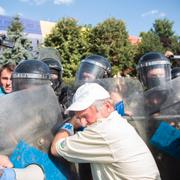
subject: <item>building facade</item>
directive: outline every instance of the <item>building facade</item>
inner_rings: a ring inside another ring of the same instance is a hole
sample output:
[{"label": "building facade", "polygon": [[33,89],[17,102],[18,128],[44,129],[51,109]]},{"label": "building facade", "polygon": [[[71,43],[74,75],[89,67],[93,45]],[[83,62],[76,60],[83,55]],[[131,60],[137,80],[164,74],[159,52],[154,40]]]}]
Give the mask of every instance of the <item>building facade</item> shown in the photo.
[{"label": "building facade", "polygon": [[[38,21],[22,18],[20,18],[20,20],[24,27],[24,32],[27,38],[31,40],[32,42],[33,47],[37,47],[40,43],[42,43],[45,36],[51,32],[52,27],[54,27],[56,23],[54,22],[42,21]],[[8,27],[10,26],[11,22],[13,19],[13,17],[8,16],[4,16],[0,15],[0,34],[6,34],[7,32]]]}]

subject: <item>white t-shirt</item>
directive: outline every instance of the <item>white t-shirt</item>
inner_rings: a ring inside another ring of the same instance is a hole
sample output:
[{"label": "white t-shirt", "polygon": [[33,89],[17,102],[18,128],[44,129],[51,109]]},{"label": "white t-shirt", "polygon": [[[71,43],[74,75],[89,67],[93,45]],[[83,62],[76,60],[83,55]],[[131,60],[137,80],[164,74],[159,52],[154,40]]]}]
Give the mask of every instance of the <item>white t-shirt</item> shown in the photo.
[{"label": "white t-shirt", "polygon": [[84,131],[76,133],[75,135],[68,137],[57,142],[56,147],[58,153],[66,159],[72,162],[79,163],[85,163],[89,162],[91,165],[92,174],[94,179],[105,180],[110,179],[114,180],[123,179],[130,179],[134,180],[138,179],[160,179],[159,172],[153,157],[150,151],[144,142],[140,137],[132,126],[115,111],[106,119],[98,119],[98,121],[87,127]]}]

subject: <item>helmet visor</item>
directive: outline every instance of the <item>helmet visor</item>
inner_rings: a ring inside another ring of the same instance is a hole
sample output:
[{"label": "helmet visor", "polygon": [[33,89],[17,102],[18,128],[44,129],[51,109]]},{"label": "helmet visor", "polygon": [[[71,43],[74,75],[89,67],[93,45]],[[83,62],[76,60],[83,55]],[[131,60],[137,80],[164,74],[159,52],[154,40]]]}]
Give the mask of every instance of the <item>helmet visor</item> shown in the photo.
[{"label": "helmet visor", "polygon": [[148,89],[152,88],[156,86],[163,85],[165,85],[167,81],[171,79],[171,73],[170,64],[161,64],[157,65],[147,66],[140,68],[140,80],[143,82],[144,86],[148,88]]},{"label": "helmet visor", "polygon": [[105,71],[104,73],[104,69],[94,64],[89,63],[85,62],[81,64],[79,70],[76,75],[76,80],[86,80],[84,81],[92,80],[96,79],[103,78]]}]

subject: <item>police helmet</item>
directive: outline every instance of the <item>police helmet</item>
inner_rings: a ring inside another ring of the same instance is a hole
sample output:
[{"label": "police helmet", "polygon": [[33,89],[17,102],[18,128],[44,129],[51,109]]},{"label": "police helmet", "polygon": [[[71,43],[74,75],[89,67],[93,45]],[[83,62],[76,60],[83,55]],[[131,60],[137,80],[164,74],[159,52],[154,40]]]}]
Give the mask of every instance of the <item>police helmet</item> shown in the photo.
[{"label": "police helmet", "polygon": [[80,81],[82,80],[86,80],[99,79],[106,78],[110,77],[112,69],[109,60],[104,57],[99,55],[94,54],[92,55],[91,55],[82,60],[81,59],[79,70],[77,72],[76,76],[76,80]]},{"label": "police helmet", "polygon": [[137,70],[139,78],[142,83],[146,89],[149,89],[159,85],[165,85],[166,82],[171,79],[171,67],[170,60],[162,54],[158,52],[150,52],[148,53],[147,53],[140,58],[137,66]]},{"label": "police helmet", "polygon": [[46,58],[41,60],[43,61],[43,62],[47,64],[50,70],[51,76],[52,88],[53,86],[54,91],[56,91],[61,84],[62,82],[63,67],[61,63],[59,63],[61,62],[57,60],[52,58]]},{"label": "police helmet", "polygon": [[12,75],[12,81],[13,91],[16,91],[29,88],[33,86],[40,85],[50,84],[50,72],[49,68],[46,64],[41,61],[37,60],[23,60],[17,65]]}]

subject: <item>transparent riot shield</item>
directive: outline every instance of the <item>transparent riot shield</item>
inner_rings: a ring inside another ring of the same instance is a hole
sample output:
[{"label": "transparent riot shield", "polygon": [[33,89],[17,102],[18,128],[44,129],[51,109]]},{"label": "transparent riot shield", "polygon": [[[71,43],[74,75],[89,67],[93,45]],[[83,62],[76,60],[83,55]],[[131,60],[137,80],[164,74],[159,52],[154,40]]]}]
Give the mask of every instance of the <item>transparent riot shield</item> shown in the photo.
[{"label": "transparent riot shield", "polygon": [[141,84],[137,78],[127,77],[121,77],[119,78],[112,78],[104,79],[103,82],[104,80],[103,85],[104,84],[106,89],[110,92],[112,98],[113,98],[115,106],[121,101],[123,101],[124,105],[124,115],[123,115],[128,121],[136,130],[143,139],[145,141],[147,141],[147,137],[146,128],[147,122],[146,113],[144,107],[144,103],[143,88]]},{"label": "transparent riot shield", "polygon": [[[125,117],[136,129],[143,139],[146,140],[146,135],[147,133],[145,132],[146,128],[146,122],[148,118],[146,118],[146,115],[144,109],[144,103],[143,88],[141,84],[137,78],[127,77],[119,77],[117,78],[111,78],[99,79],[88,81],[89,82],[89,83],[94,82],[98,83],[103,86],[106,90],[110,92],[111,96],[114,101],[114,106],[118,105],[118,103],[123,101],[124,111],[121,115]],[[78,84],[74,84],[74,93],[78,87],[87,82],[87,81],[79,81]],[[72,98],[72,92],[70,95]]]},{"label": "transparent riot shield", "polygon": [[48,149],[51,141],[53,137],[53,133],[56,131],[56,126],[63,121],[61,114],[61,110],[56,96],[53,90],[50,86],[45,85],[39,86],[24,90],[14,92],[5,96],[1,97],[0,106],[1,106],[0,111],[0,154],[10,154],[17,144],[20,139],[25,140],[28,144],[32,145],[37,148],[46,152]]},{"label": "transparent riot shield", "polygon": [[180,78],[176,78],[166,83],[166,86],[159,86],[149,90],[144,93],[144,98],[145,102],[144,104],[147,115],[148,113],[147,129],[146,129],[148,140],[148,144],[160,170],[161,178],[167,180],[171,179],[175,180],[180,178],[180,129],[179,131],[180,119]]}]

